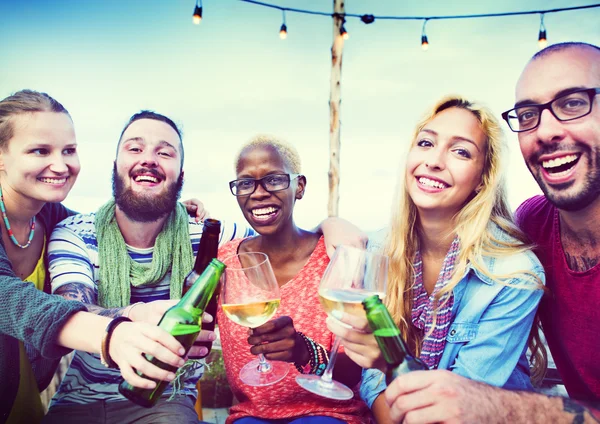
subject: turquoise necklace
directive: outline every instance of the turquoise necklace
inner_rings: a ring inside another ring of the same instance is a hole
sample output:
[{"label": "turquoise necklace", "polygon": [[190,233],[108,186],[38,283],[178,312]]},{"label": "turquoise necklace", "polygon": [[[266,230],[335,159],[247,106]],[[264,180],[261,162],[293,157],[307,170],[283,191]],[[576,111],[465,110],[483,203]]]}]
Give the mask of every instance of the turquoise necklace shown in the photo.
[{"label": "turquoise necklace", "polygon": [[15,237],[10,226],[7,215],[3,197],[1,186],[0,187],[0,208],[6,228],[8,234],[11,240],[16,246],[20,248],[25,249],[30,245],[32,241],[34,236],[35,226],[35,214],[31,220],[31,227],[29,237],[27,243],[22,246]]}]

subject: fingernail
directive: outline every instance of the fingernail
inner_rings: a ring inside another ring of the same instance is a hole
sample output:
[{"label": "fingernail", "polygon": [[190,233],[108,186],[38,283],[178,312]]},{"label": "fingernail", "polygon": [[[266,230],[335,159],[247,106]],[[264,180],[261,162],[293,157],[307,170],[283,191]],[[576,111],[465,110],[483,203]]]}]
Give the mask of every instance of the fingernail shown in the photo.
[{"label": "fingernail", "polygon": [[185,350],[184,348],[180,348],[178,351],[179,355],[183,355],[185,354]]},{"label": "fingernail", "polygon": [[156,387],[156,383],[154,382],[150,382],[146,384],[146,388],[149,389],[154,389]]},{"label": "fingernail", "polygon": [[168,380],[171,381],[175,379],[175,374],[171,373],[169,373],[167,377]]},{"label": "fingernail", "polygon": [[185,360],[181,359],[180,359],[177,364],[178,367],[180,367],[184,365],[185,364]]},{"label": "fingernail", "polygon": [[331,313],[331,315],[335,318],[339,320],[341,320],[343,316],[343,312],[338,310],[333,310]]}]

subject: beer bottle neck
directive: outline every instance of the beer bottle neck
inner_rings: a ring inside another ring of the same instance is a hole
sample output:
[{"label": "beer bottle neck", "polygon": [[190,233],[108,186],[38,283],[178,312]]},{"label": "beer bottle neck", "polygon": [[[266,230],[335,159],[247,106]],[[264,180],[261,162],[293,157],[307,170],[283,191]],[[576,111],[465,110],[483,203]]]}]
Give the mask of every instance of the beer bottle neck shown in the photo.
[{"label": "beer bottle neck", "polygon": [[[191,313],[199,318],[203,312],[211,298],[219,282],[224,266],[220,267],[211,262],[206,268],[202,275],[198,276],[196,280],[184,296],[179,300],[178,307],[179,307]],[[193,270],[188,277],[195,273]]]}]

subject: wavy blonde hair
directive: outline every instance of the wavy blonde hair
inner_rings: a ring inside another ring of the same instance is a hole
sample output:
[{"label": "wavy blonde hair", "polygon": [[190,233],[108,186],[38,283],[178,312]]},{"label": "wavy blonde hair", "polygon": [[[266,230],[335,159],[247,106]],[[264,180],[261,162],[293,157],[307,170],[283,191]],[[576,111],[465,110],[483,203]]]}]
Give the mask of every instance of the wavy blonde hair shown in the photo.
[{"label": "wavy blonde hair", "polygon": [[[460,241],[460,251],[455,262],[454,273],[450,281],[436,296],[437,307],[433,317],[435,327],[435,314],[464,275],[468,265],[497,282],[504,284],[519,274],[536,282],[535,288],[544,288],[538,277],[527,271],[517,271],[508,275],[492,275],[485,266],[483,260],[485,256],[508,256],[529,250],[533,247],[514,223],[508,203],[502,170],[505,164],[506,144],[500,124],[489,109],[460,96],[452,95],[443,98],[429,111],[417,125],[411,143],[415,143],[418,135],[425,126],[441,112],[454,107],[469,111],[477,118],[486,137],[484,163],[481,190],[473,194],[454,217],[454,232]],[[411,321],[414,280],[413,260],[419,245],[419,228],[417,208],[409,196],[404,172],[397,186],[389,232],[384,245],[384,252],[390,259],[386,304],[415,355],[420,354],[423,337],[422,331],[414,326]],[[546,367],[546,352],[539,337],[539,323],[536,315],[535,324],[529,336],[528,344],[532,354],[532,379],[535,383],[543,378]],[[497,225],[501,230],[510,236],[510,240],[499,240],[493,236],[493,225]]]}]

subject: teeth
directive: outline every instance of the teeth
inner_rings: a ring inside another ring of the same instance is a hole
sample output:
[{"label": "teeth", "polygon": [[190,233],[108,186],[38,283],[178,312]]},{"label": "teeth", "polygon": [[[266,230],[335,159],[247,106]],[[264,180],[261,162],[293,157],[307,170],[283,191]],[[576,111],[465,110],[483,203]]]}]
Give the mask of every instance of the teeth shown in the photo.
[{"label": "teeth", "polygon": [[577,155],[573,154],[549,160],[541,162],[544,169],[554,168],[568,163],[574,162],[578,157]]},{"label": "teeth", "polygon": [[54,184],[64,184],[67,180],[67,178],[66,177],[60,178],[48,178],[42,177],[44,178],[39,178],[40,181],[45,183]]},{"label": "teeth", "polygon": [[256,209],[252,210],[252,214],[256,217],[259,217],[263,215],[266,215],[274,213],[278,210],[277,209],[273,207],[268,207],[264,208]]},{"label": "teeth", "polygon": [[135,178],[136,183],[137,182],[144,181],[155,183],[158,183],[158,179],[152,176],[144,175],[142,175]]},{"label": "teeth", "polygon": [[424,177],[420,177],[418,181],[422,184],[428,186],[436,188],[443,189],[447,187],[447,185],[443,183]]}]

